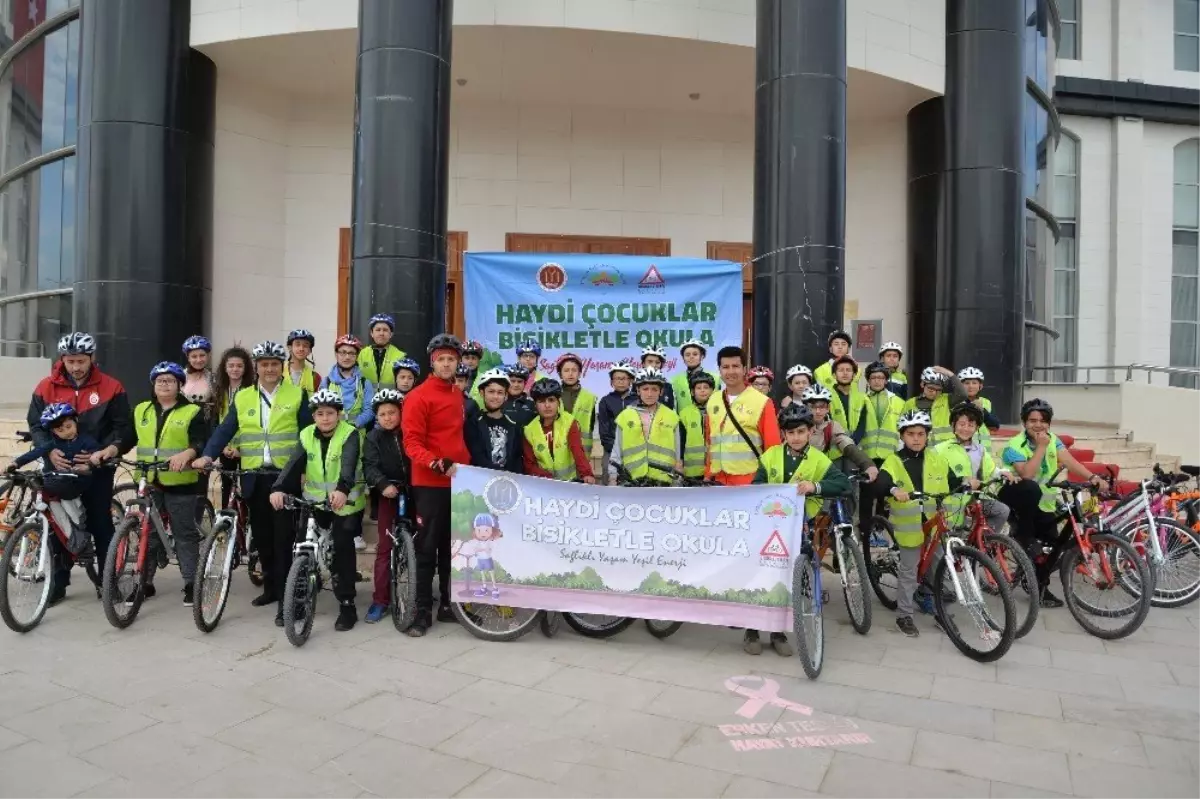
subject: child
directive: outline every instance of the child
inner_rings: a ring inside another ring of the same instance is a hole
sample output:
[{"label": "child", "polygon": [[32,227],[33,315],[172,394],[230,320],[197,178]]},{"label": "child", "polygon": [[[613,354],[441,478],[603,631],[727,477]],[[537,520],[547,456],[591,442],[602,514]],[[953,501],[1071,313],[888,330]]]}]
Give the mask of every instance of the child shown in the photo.
[{"label": "child", "polygon": [[794,402],[801,403],[804,391],[812,385],[812,370],[802,364],[796,364],[789,368],[785,376],[786,383],[791,393],[781,400],[780,407],[786,407]]},{"label": "child", "polygon": [[836,330],[829,335],[827,341],[830,357],[827,362],[823,363],[817,367],[814,373],[814,381],[823,384],[832,391],[835,384],[835,378],[833,372],[833,366],[838,359],[849,354],[851,347],[851,339],[849,334],[842,330]]},{"label": "child", "polygon": [[344,408],[343,418],[357,429],[362,430],[368,429],[374,420],[369,400],[375,393],[376,382],[366,377],[358,360],[362,345],[355,336],[347,334],[336,339],[334,348],[336,363],[319,385],[319,390],[332,390],[342,396]]},{"label": "child", "polygon": [[667,382],[659,369],[647,368],[639,372],[634,382],[634,388],[639,402],[626,408],[617,416],[615,441],[610,458],[609,478],[619,478],[615,464],[620,463],[628,477],[634,480],[646,479],[666,485],[672,484],[672,475],[664,469],[682,470],[684,465],[680,459],[681,430],[679,418],[674,411],[660,402],[661,391]]},{"label": "child", "polygon": [[510,383],[507,373],[500,369],[491,369],[480,375],[478,387],[482,408],[470,400],[467,404],[467,412],[464,428],[464,435],[472,466],[506,471],[523,474],[522,428],[511,418],[505,414],[505,405]]},{"label": "child", "polygon": [[1000,425],[998,418],[992,414],[992,405],[990,400],[981,396],[981,392],[984,382],[984,373],[977,368],[968,366],[961,370],[957,376],[966,392],[968,401],[976,406],[982,413],[982,422],[978,427],[976,439],[987,452],[991,452],[992,446],[991,431],[998,429]]},{"label": "child", "polygon": [[392,366],[395,388],[403,395],[411,391],[420,375],[420,367],[417,362],[406,357],[393,362]]},{"label": "child", "polygon": [[535,339],[527,339],[516,347],[517,365],[525,369],[526,375],[523,391],[527,393],[535,381],[548,377],[538,369],[538,359],[541,353],[541,346]]},{"label": "child", "polygon": [[880,362],[887,368],[888,372],[887,390],[904,400],[908,398],[908,379],[906,373],[899,367],[903,353],[901,345],[895,342],[885,342],[878,353]]},{"label": "child", "polygon": [[[777,418],[784,442],[766,450],[760,458],[760,464],[754,478],[754,484],[774,484],[795,483],[797,495],[805,496],[805,526],[810,525],[812,520],[822,509],[823,497],[849,495],[850,481],[824,454],[809,445],[814,424],[813,413],[802,403],[794,403],[779,411]],[[747,654],[761,655],[762,647],[757,630],[746,629],[743,647]],[[784,633],[776,632],[770,636],[771,647],[781,656],[790,657],[793,651]]]},{"label": "child", "polygon": [[583,362],[579,355],[568,352],[559,357],[556,362],[556,370],[563,385],[562,405],[565,412],[572,415],[580,425],[584,450],[590,458],[593,451],[596,408],[597,400],[594,394],[581,386],[580,380],[582,375]]},{"label": "child", "polygon": [[374,314],[369,321],[369,333],[372,346],[362,349],[358,356],[358,365],[363,375],[374,385],[380,385],[385,365],[404,358],[406,353],[391,344],[394,332],[395,320],[390,314]]},{"label": "child", "polygon": [[336,631],[349,631],[358,622],[355,604],[356,560],[354,539],[360,527],[365,504],[360,454],[360,437],[354,426],[342,419],[343,403],[341,394],[328,389],[320,389],[309,398],[314,423],[300,431],[299,444],[274,483],[269,503],[277,511],[284,510],[287,496],[303,494],[306,500],[317,502],[329,500],[331,511],[317,511],[318,523],[332,526],[333,550],[333,591],[339,602],[339,614],[334,626]]},{"label": "child", "polygon": [[[665,364],[665,350],[657,346],[649,346],[642,349],[640,361],[642,369],[664,370]],[[675,409],[675,398],[671,383],[665,383],[661,395],[660,402],[671,409]]]},{"label": "child", "polygon": [[579,426],[572,416],[559,413],[562,387],[558,380],[544,378],[534,383],[530,393],[535,404],[537,417],[525,425],[523,453],[526,474],[567,481],[579,479],[588,484],[596,483],[590,462],[583,450]]},{"label": "child", "polygon": [[530,376],[529,369],[520,363],[505,368],[510,381],[508,396],[504,409],[505,413],[523,429],[526,425],[536,417],[537,413],[533,402],[526,393],[526,387]]},{"label": "child", "polygon": [[472,371],[466,364],[460,363],[456,370],[454,380],[456,387],[465,394],[469,392],[471,381],[473,376]]},{"label": "child", "polygon": [[600,439],[603,451],[601,471],[602,476],[608,474],[610,456],[615,440],[615,419],[626,407],[636,401],[631,389],[636,370],[631,363],[624,361],[612,365],[609,370],[611,392],[600,400],[597,414]]},{"label": "child", "polygon": [[686,477],[695,478],[703,477],[708,446],[707,425],[707,403],[716,387],[716,380],[709,372],[698,370],[691,373],[689,379],[689,402],[678,414],[684,439],[683,450],[683,472]]},{"label": "child", "polygon": [[466,366],[469,371],[472,381],[475,378],[484,349],[482,343],[476,340],[469,340],[463,343],[462,354],[462,365]]},{"label": "child", "polygon": [[691,390],[690,379],[698,373],[706,373],[712,378],[714,386],[721,386],[720,382],[715,373],[706,371],[703,366],[703,360],[706,356],[707,349],[702,342],[694,338],[685,342],[680,349],[680,354],[686,368],[684,372],[678,373],[672,377],[670,381],[672,392],[676,405],[675,409],[678,414],[691,404],[690,394]]},{"label": "child", "polygon": [[497,519],[492,515],[485,512],[476,515],[473,521],[473,535],[475,566],[474,570],[482,575],[481,584],[473,594],[478,597],[488,596],[487,585],[487,577],[490,572],[492,585],[491,597],[498,600],[501,595],[496,582],[496,574],[492,553],[495,542],[503,537]]},{"label": "child", "polygon": [[403,396],[398,390],[384,388],[375,393],[371,403],[375,414],[376,426],[365,436],[363,456],[363,471],[366,484],[378,497],[378,539],[373,570],[373,590],[372,601],[365,618],[367,624],[377,623],[390,608],[390,571],[389,566],[392,542],[388,532],[395,522],[398,506],[397,499],[408,484],[408,465],[401,436],[401,427]]},{"label": "child", "polygon": [[773,371],[767,367],[762,365],[751,367],[748,372],[750,380],[750,385],[765,395],[770,397],[774,376]]}]

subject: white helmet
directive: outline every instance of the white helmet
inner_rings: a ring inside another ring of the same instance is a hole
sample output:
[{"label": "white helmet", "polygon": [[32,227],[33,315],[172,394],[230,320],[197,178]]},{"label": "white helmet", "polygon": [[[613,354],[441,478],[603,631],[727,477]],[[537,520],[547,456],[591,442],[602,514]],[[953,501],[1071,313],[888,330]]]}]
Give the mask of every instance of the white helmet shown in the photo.
[{"label": "white helmet", "polygon": [[820,383],[815,383],[804,390],[801,396],[801,402],[806,403],[816,401],[832,402],[832,395],[828,388]]},{"label": "white helmet", "polygon": [[492,382],[498,382],[507,389],[510,384],[510,379],[508,374],[505,370],[498,368],[493,368],[484,372],[480,375],[476,385],[477,389],[482,392],[486,385]]},{"label": "white helmet", "polygon": [[635,378],[638,371],[636,365],[624,360],[622,361],[613,363],[609,370],[610,377],[617,372],[624,372],[631,378]]},{"label": "white helmet", "polygon": [[984,380],[984,374],[980,369],[969,366],[960,371],[957,376],[959,380],[976,379],[982,381]]},{"label": "white helmet", "polygon": [[700,350],[702,357],[708,352],[704,344],[699,340],[695,338],[691,338],[683,343],[680,348],[680,353],[681,357],[685,349],[690,347],[694,347]]},{"label": "white helmet", "polygon": [[921,372],[920,379],[920,383],[930,383],[942,385],[946,382],[946,376],[933,367],[927,367]]},{"label": "white helmet", "polygon": [[376,391],[371,401],[372,409],[377,411],[382,404],[392,403],[398,406],[402,404],[404,395],[399,391],[393,388],[383,388]]},{"label": "white helmet", "polygon": [[785,381],[788,382],[794,377],[800,375],[805,375],[811,380],[813,376],[813,372],[808,367],[801,364],[796,364],[788,369],[785,376]]},{"label": "white helmet", "polygon": [[57,350],[59,355],[94,355],[96,348],[95,339],[90,334],[82,332],[74,332],[64,336],[58,341]]},{"label": "white helmet", "polygon": [[894,351],[903,356],[903,349],[899,343],[892,341],[888,341],[882,345],[878,353],[881,358],[884,353],[890,351]]},{"label": "white helmet", "polygon": [[645,368],[638,371],[634,383],[635,387],[656,384],[661,386],[666,383],[665,377],[659,369],[653,368]]},{"label": "white helmet", "polygon": [[314,410],[321,406],[331,407],[341,411],[344,407],[344,403],[341,392],[327,388],[325,389],[319,389],[310,396],[309,401],[310,407]]},{"label": "white helmet", "polygon": [[641,359],[643,363],[647,356],[656,356],[665,362],[666,358],[665,350],[660,347],[654,346],[647,346],[642,349],[641,354]]},{"label": "white helmet", "polygon": [[260,343],[254,347],[251,354],[254,361],[273,359],[283,361],[287,360],[287,352],[282,344],[268,340]]},{"label": "white helmet", "polygon": [[897,424],[898,431],[902,431],[907,428],[917,426],[924,427],[927,431],[931,431],[933,426],[930,415],[924,411],[915,408],[902,414],[899,418]]}]

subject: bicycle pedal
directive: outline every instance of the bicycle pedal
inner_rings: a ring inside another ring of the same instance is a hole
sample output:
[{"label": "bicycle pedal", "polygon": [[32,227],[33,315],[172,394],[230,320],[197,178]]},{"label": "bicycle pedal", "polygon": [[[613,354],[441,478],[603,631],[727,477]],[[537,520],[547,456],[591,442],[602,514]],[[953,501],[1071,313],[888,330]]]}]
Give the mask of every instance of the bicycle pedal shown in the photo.
[{"label": "bicycle pedal", "polygon": [[830,603],[830,595],[828,591],[823,590],[821,593],[821,600],[823,605]]}]

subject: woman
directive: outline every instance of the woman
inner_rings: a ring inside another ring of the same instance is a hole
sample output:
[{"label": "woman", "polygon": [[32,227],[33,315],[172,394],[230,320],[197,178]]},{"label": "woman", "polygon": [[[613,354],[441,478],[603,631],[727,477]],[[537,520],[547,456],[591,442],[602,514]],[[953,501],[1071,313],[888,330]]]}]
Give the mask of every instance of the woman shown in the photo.
[{"label": "woman", "polygon": [[[222,420],[232,406],[234,397],[241,388],[254,385],[256,379],[250,354],[242,347],[234,345],[222,354],[215,378],[214,403],[217,413],[216,422]],[[220,464],[223,469],[236,468],[240,462],[238,449],[232,445],[226,447],[220,458]],[[221,497],[223,506],[227,505],[232,486],[232,477],[222,475],[222,488]]]},{"label": "woman", "polygon": [[309,331],[305,329],[295,329],[288,334],[287,343],[289,358],[285,368],[284,374],[292,383],[311,395],[322,382],[321,375],[315,371],[315,362],[312,358],[312,352],[315,345],[315,336]]},{"label": "woman", "polygon": [[199,405],[206,421],[212,422],[214,409],[213,374],[209,364],[212,347],[210,341],[202,336],[190,336],[183,344],[185,376],[181,391],[190,403]]}]

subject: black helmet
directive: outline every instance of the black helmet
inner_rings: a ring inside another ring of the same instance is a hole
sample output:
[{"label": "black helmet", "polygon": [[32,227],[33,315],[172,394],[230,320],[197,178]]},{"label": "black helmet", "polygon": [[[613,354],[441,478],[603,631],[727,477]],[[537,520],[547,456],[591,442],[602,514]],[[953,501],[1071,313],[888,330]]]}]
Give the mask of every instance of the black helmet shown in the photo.
[{"label": "black helmet", "polygon": [[1021,407],[1020,416],[1022,422],[1026,422],[1031,412],[1040,412],[1048,423],[1053,419],[1053,408],[1049,403],[1039,398],[1033,398],[1025,402]]},{"label": "black helmet", "polygon": [[863,374],[868,381],[873,373],[883,373],[886,377],[891,375],[887,367],[882,362],[876,361],[868,365]]},{"label": "black helmet", "polygon": [[802,426],[813,426],[814,418],[810,409],[805,404],[793,402],[780,410],[777,415],[778,425],[782,430],[793,429]]},{"label": "black helmet", "polygon": [[535,382],[530,389],[530,395],[534,400],[538,400],[550,397],[561,397],[563,392],[562,385],[558,380],[551,378],[541,378]]},{"label": "black helmet", "polygon": [[978,427],[983,425],[984,416],[982,410],[977,406],[970,402],[963,402],[954,406],[950,412],[950,422],[952,426],[957,422],[958,418],[965,415],[974,421]]},{"label": "black helmet", "polygon": [[462,350],[462,346],[460,341],[456,336],[447,333],[443,333],[434,336],[429,342],[427,346],[427,354],[432,355],[436,350],[445,349],[450,349],[461,356]]},{"label": "black helmet", "polygon": [[513,364],[505,367],[505,369],[510,378],[514,378],[522,380],[527,380],[530,374],[529,369],[519,364]]},{"label": "black helmet", "polygon": [[473,370],[465,364],[460,363],[460,365],[456,368],[455,377],[471,378]]},{"label": "black helmet", "polygon": [[689,389],[692,390],[699,384],[708,384],[714,391],[716,386],[714,377],[706,371],[700,370],[688,376]]},{"label": "black helmet", "polygon": [[843,330],[835,330],[828,336],[827,343],[830,346],[834,340],[841,339],[845,341],[847,345],[852,345],[852,340],[849,334]]}]

